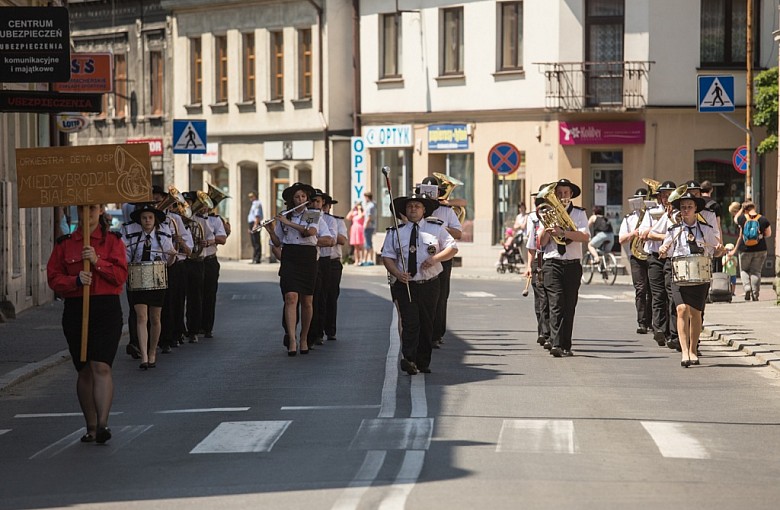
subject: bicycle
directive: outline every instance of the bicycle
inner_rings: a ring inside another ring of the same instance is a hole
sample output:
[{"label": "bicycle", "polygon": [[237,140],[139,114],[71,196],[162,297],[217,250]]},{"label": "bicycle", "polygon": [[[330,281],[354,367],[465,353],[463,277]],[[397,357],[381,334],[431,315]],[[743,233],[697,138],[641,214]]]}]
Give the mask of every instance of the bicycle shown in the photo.
[{"label": "bicycle", "polygon": [[602,249],[597,249],[599,256],[599,263],[595,262],[591,253],[587,250],[582,261],[582,283],[586,284],[590,284],[595,273],[599,273],[605,284],[613,285],[616,280],[618,269],[617,259],[611,252],[605,254]]}]

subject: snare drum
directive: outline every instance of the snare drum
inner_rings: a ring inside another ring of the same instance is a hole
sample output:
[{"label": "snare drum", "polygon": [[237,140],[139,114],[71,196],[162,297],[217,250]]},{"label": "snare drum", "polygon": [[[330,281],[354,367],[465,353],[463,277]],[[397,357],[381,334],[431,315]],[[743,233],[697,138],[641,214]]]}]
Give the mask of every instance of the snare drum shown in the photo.
[{"label": "snare drum", "polygon": [[167,267],[165,261],[146,261],[142,262],[128,263],[128,278],[127,283],[129,291],[137,291],[160,290],[167,289],[168,285]]},{"label": "snare drum", "polygon": [[710,283],[712,279],[711,259],[708,255],[702,254],[694,254],[690,255],[671,258],[673,277],[673,281],[679,286],[690,286]]}]

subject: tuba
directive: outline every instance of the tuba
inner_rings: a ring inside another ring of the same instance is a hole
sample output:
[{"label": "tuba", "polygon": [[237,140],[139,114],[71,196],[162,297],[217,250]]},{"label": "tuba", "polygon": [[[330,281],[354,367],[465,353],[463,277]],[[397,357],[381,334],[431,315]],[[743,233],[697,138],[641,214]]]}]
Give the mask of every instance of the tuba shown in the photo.
[{"label": "tuba", "polygon": [[[219,203],[225,199],[231,197],[221,190],[215,186],[214,187],[211,183],[207,183],[208,189],[207,193],[213,204],[213,211],[215,214],[219,214],[216,209]],[[227,235],[229,236],[231,231],[231,226],[228,220],[224,216],[219,215],[220,219],[222,222]]]},{"label": "tuba", "polygon": [[[437,172],[433,172],[433,176],[439,180],[440,184],[440,195],[438,200],[449,206],[448,201],[450,195],[455,188],[464,184],[463,182],[445,174]],[[460,205],[451,205],[452,208],[458,219],[462,224],[465,219],[466,213],[465,207]]]},{"label": "tuba", "polygon": [[[644,251],[645,241],[638,238],[639,237],[633,237],[630,243],[630,252],[637,260],[646,260],[648,256]],[[657,194],[659,188],[662,183],[656,180],[648,178],[642,178],[643,182],[648,186],[650,197]],[[647,207],[643,200],[643,204],[640,210],[640,214],[638,219],[636,228],[638,229],[642,223],[647,212]]]},{"label": "tuba", "polygon": [[[545,228],[551,228],[558,226],[564,230],[573,231],[577,230],[576,226],[561,202],[555,194],[555,190],[557,186],[558,182],[553,182],[538,192],[536,200],[542,202],[536,209],[537,215]],[[563,237],[551,236],[556,243],[560,245],[564,245],[568,242]]]},{"label": "tuba", "polygon": [[205,232],[202,225],[193,217],[198,214],[207,214],[209,210],[213,208],[213,203],[206,192],[201,191],[197,191],[197,199],[191,204],[190,209],[193,216],[190,228],[194,246],[190,258],[196,259],[201,257],[203,247],[200,242],[205,240]]}]

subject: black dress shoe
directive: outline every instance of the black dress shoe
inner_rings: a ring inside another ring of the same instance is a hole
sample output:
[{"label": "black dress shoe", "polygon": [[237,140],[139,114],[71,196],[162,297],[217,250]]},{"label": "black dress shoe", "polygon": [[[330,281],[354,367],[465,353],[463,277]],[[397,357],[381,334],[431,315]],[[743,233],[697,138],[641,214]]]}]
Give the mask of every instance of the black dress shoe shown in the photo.
[{"label": "black dress shoe", "polygon": [[552,349],[552,345],[550,341],[548,340],[547,339],[543,345],[543,348],[548,351]]},{"label": "black dress shoe", "polygon": [[172,351],[172,350],[171,346],[167,345],[161,349],[161,352],[164,354],[171,353]]},{"label": "black dress shoe", "polygon": [[409,361],[404,358],[402,358],[400,362],[400,366],[403,371],[410,375],[415,375],[419,372],[417,367],[415,363]]},{"label": "black dress shoe", "polygon": [[636,333],[641,334],[647,334],[648,330],[647,327],[641,324],[637,327]]},{"label": "black dress shoe", "polygon": [[204,334],[205,339],[206,338],[209,339],[213,338],[213,335],[211,331],[209,331]]},{"label": "black dress shoe", "polygon": [[442,347],[439,344],[434,342],[435,343],[432,343],[431,347],[434,349],[439,349]]},{"label": "black dress shoe", "polygon": [[426,367],[422,368],[418,368],[419,372],[422,373],[429,374],[431,373],[431,369],[429,367]]},{"label": "black dress shoe", "polygon": [[553,346],[550,351],[551,355],[557,358],[562,357],[563,353],[563,352],[561,348],[557,346]]},{"label": "black dress shoe", "polygon": [[537,339],[537,343],[540,345],[544,345],[545,344],[547,340],[543,336],[539,336]]},{"label": "black dress shoe", "polygon": [[110,428],[106,427],[98,427],[95,438],[96,443],[101,444],[105,443],[112,437]]},{"label": "black dress shoe", "polygon": [[562,356],[565,357],[570,357],[574,356],[573,352],[570,350],[563,350],[562,352]]},{"label": "black dress shoe", "polygon": [[324,345],[324,340],[322,337],[318,337],[314,339],[313,344],[316,345]]},{"label": "black dress shoe", "polygon": [[337,341],[337,337],[335,336],[328,336],[327,339],[329,341]]},{"label": "black dress shoe", "polygon": [[132,344],[127,344],[126,349],[126,353],[129,355],[134,359],[140,359],[141,355],[140,356],[140,351],[138,347]]},{"label": "black dress shoe", "polygon": [[139,365],[139,369],[143,370],[147,370],[149,367],[149,363],[145,362],[143,362]]},{"label": "black dress shoe", "polygon": [[653,334],[654,340],[657,342],[658,346],[662,347],[666,345],[666,340],[664,332],[656,331]]},{"label": "black dress shoe", "polygon": [[667,340],[666,345],[669,349],[676,350],[681,350],[681,347],[679,341],[675,340]]}]

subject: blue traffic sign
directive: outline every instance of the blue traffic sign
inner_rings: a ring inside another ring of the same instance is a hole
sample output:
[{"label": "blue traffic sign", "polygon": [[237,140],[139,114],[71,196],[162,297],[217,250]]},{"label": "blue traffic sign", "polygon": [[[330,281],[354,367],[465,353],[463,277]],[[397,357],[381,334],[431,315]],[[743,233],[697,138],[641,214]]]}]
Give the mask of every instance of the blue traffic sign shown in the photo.
[{"label": "blue traffic sign", "polygon": [[498,176],[505,176],[513,174],[519,168],[521,161],[520,151],[512,144],[508,142],[500,142],[492,147],[488,154],[488,164],[491,170]]},{"label": "blue traffic sign", "polygon": [[173,138],[174,142],[173,149],[173,154],[205,154],[207,151],[207,125],[205,120],[173,120]]},{"label": "blue traffic sign", "polygon": [[737,172],[741,174],[746,174],[748,170],[749,166],[749,154],[747,146],[744,145],[737,148],[733,154],[732,161],[734,167]]},{"label": "blue traffic sign", "polygon": [[718,76],[698,76],[698,112],[731,112],[735,111],[734,96],[734,77],[729,75],[722,75]]}]

